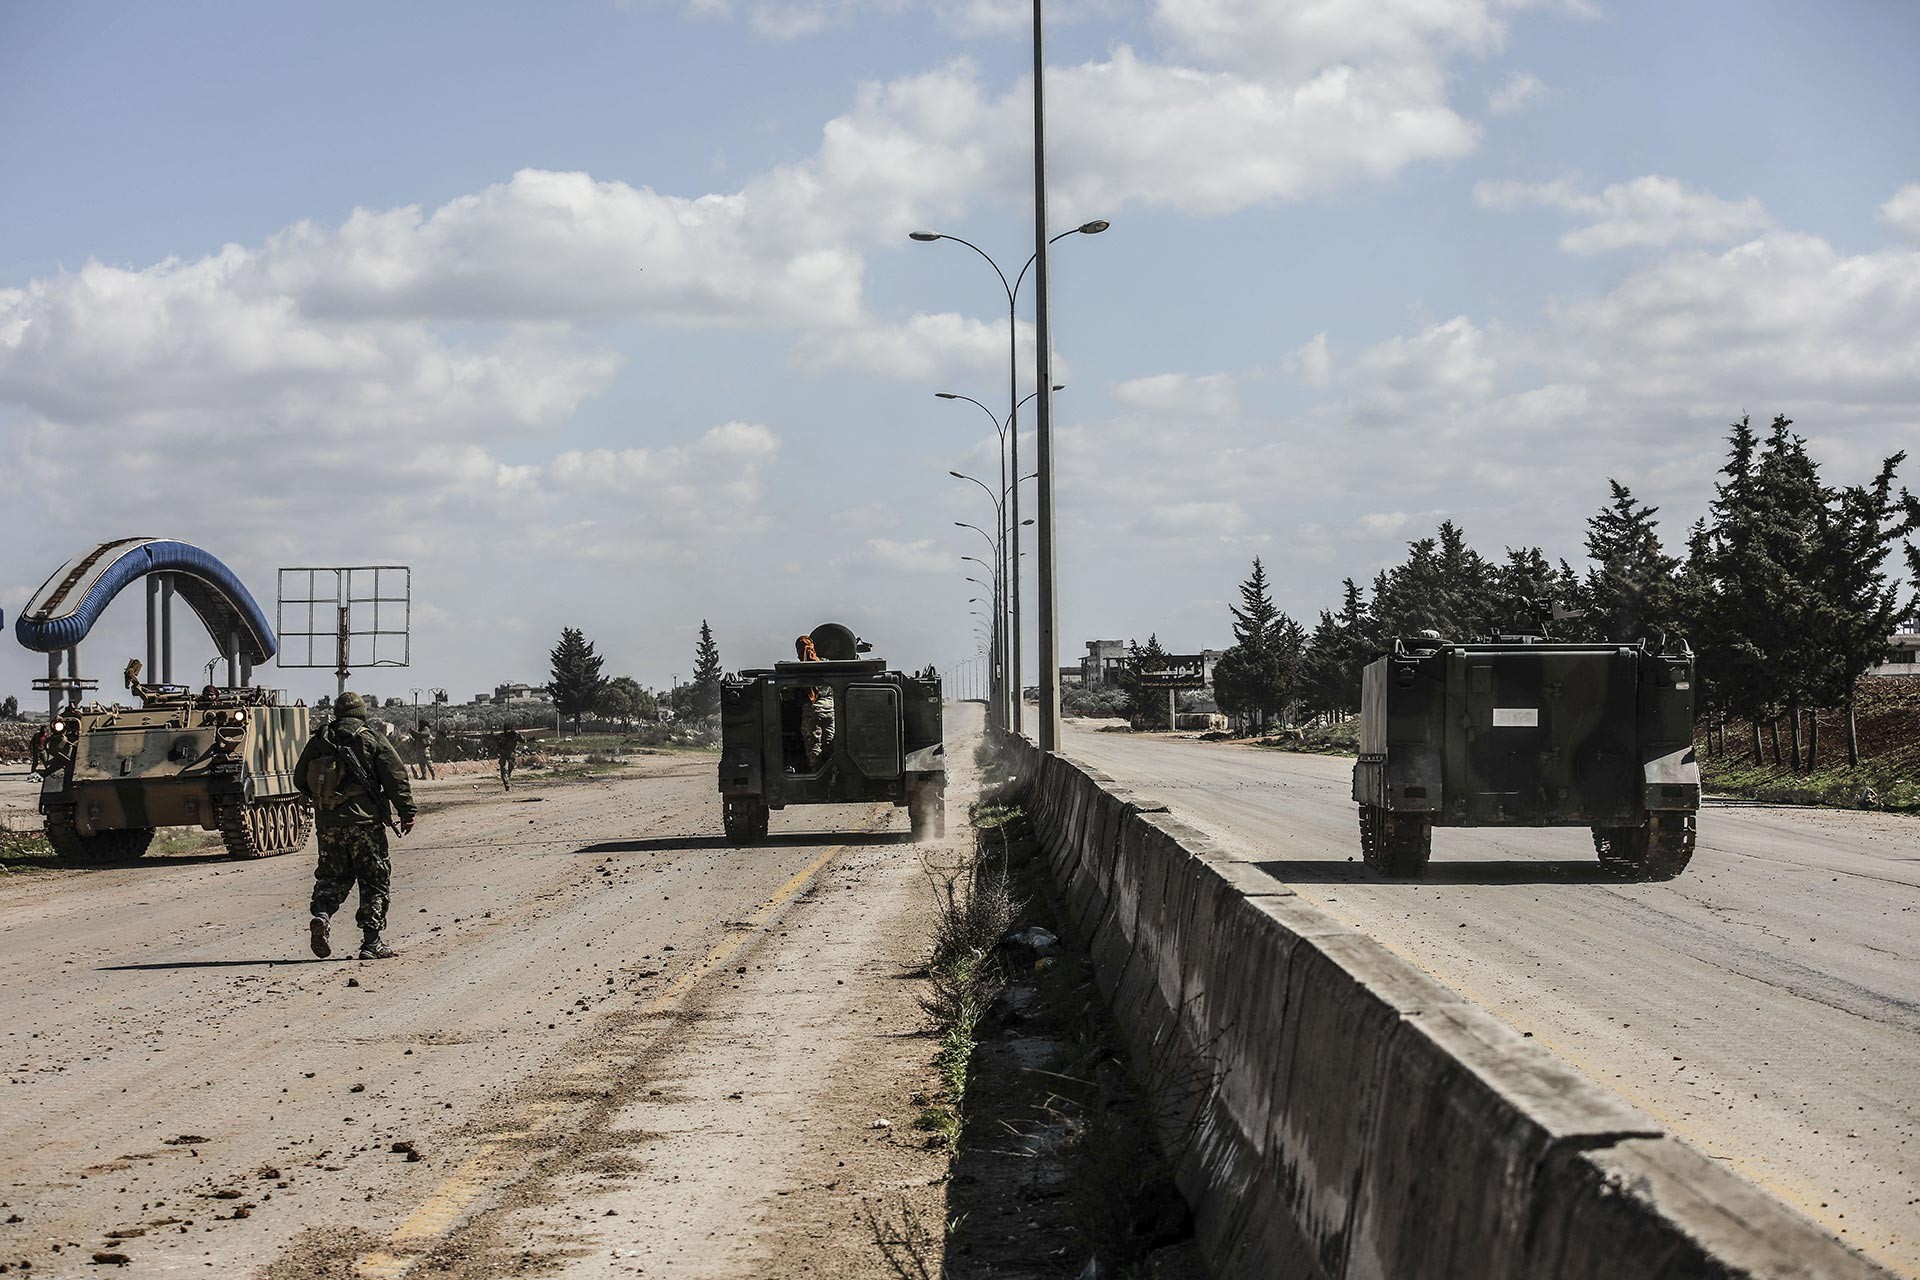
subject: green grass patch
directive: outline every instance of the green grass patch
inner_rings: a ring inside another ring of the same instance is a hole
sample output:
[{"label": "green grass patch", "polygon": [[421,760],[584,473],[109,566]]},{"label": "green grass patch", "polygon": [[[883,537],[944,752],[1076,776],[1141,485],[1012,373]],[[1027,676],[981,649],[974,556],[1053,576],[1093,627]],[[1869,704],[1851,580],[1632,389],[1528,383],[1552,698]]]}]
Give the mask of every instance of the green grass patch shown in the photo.
[{"label": "green grass patch", "polygon": [[[1894,760],[1864,761],[1858,768],[1839,766],[1802,774],[1768,763],[1756,765],[1749,759],[1706,758],[1701,759],[1703,786],[1708,792],[1778,803],[1851,808],[1873,807],[1920,813],[1920,777]],[[1874,803],[1866,803],[1870,792]]]},{"label": "green grass patch", "polygon": [[1283,730],[1255,740],[1254,745],[1267,749],[1294,753],[1351,756],[1358,755],[1359,718],[1355,717],[1341,723]]}]

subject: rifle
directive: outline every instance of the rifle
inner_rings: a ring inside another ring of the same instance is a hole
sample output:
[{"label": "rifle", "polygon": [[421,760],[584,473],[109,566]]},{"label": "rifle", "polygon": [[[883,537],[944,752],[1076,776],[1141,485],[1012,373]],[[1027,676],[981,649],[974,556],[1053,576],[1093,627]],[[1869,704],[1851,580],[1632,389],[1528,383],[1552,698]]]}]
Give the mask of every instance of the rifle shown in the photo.
[{"label": "rifle", "polygon": [[356,783],[366,791],[380,813],[382,823],[394,832],[396,836],[405,836],[400,826],[393,820],[390,799],[352,747],[351,738],[357,735],[349,733],[345,742],[335,736],[338,721],[322,727],[322,735],[329,747],[342,758],[346,769]]}]

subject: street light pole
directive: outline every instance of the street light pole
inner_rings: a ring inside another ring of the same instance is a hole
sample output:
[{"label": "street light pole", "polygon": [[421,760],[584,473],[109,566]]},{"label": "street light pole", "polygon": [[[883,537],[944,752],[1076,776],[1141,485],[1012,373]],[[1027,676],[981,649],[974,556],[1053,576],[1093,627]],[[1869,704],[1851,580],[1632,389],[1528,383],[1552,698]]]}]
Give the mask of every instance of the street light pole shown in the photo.
[{"label": "street light pole", "polygon": [[[1042,0],[1033,0],[1033,89],[1034,151],[1036,386],[1039,393],[1036,406],[1037,486],[1040,614],[1037,657],[1040,664],[1039,749],[1044,752],[1058,750],[1059,740],[1058,656],[1053,462],[1048,239],[1047,231],[1044,108],[1044,32]],[[1019,474],[1016,452],[1014,474]]]},{"label": "street light pole", "polygon": [[[991,255],[965,239],[945,233],[914,231],[908,237],[918,242],[955,241],[975,251],[995,272],[1009,303],[1009,438],[1012,473],[1019,475],[1017,415],[1020,400],[1017,394],[1017,292],[1029,268],[1041,266],[1036,276],[1038,316],[1045,317],[1045,249],[1053,242],[1075,234],[1100,234],[1111,226],[1107,220],[1095,219],[1048,239],[1045,235],[1044,190],[1040,191],[1036,211],[1038,246],[1012,285]],[[1013,487],[1011,540],[1005,552],[1009,563],[1012,628],[1013,731],[1021,732],[1023,715],[1021,597],[1019,565],[1019,499],[1017,482]],[[1049,438],[1042,447],[1044,457],[1050,460],[1050,353],[1042,340],[1037,362],[1036,391]],[[1034,0],[1035,55],[1035,116],[1036,144],[1043,142],[1041,82],[1042,57],[1040,0]],[[1036,176],[1044,179],[1044,154],[1036,149]],[[1050,480],[1043,483],[1050,495]]]},{"label": "street light pole", "polygon": [[[1006,535],[1005,496],[1004,488],[998,497],[985,482],[955,470],[949,470],[949,476],[976,484],[986,493],[995,512],[996,532],[994,537],[996,565],[1004,564],[1004,552]],[[995,573],[995,585],[992,589],[993,627],[997,646],[1003,654],[1006,648],[1007,630],[1003,573]],[[1004,703],[1005,691],[1003,684],[999,691],[998,722],[1002,728],[1008,723],[1006,707]]]}]

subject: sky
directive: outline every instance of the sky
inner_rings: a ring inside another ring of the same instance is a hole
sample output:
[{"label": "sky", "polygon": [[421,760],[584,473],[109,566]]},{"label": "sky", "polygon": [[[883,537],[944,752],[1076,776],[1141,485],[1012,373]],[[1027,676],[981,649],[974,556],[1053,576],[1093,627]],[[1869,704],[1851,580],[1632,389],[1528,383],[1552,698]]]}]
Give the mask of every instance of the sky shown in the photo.
[{"label": "sky", "polygon": [[[1005,0],[630,0],[626,3],[0,4],[0,607],[8,623],[55,568],[97,541],[138,534],[194,541],[235,567],[271,615],[280,566],[401,562],[413,568],[412,666],[355,674],[354,686],[385,696],[542,680],[561,626],[581,627],[617,673],[657,688],[686,677],[703,618],[731,669],[774,661],[818,621],[846,622],[897,665],[954,668],[977,650],[965,555],[985,553],[990,497],[949,470],[1000,482],[996,427],[956,391],[1005,413],[1009,340],[1005,294],[986,263],[958,243],[909,241],[920,228],[968,238],[1014,275],[1033,250],[1030,8]],[[1920,8],[1900,0],[1621,2],[1606,0],[1056,0],[1048,10],[1049,229],[1109,219],[1105,234],[1066,237],[1052,251],[1061,660],[1071,665],[1089,638],[1158,638],[1176,653],[1229,642],[1227,604],[1259,555],[1283,608],[1306,624],[1447,517],[1485,554],[1532,544],[1573,560],[1613,477],[1659,508],[1670,544],[1706,509],[1730,421],[1787,413],[1837,483],[1920,441],[1920,88]],[[142,603],[129,591],[82,647],[89,675],[141,652]],[[28,694],[44,658],[0,642],[0,693]],[[327,672],[269,668],[259,678],[309,697],[332,687]],[[1032,384],[1031,285],[1015,333],[1023,395]],[[214,651],[185,619],[176,677]],[[1020,470],[1035,458],[1031,416],[1021,415]]]}]

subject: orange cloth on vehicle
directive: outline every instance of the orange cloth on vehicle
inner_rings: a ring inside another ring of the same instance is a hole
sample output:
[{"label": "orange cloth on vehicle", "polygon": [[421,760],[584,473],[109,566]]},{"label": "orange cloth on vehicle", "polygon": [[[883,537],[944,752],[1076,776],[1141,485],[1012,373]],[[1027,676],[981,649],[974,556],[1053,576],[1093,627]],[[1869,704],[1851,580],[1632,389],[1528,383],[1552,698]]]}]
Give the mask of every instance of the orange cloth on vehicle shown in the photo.
[{"label": "orange cloth on vehicle", "polygon": [[[796,638],[796,650],[799,661],[816,662],[821,661],[810,637],[804,635]],[[807,687],[808,702],[815,702],[819,701],[819,689],[815,687]]]}]

